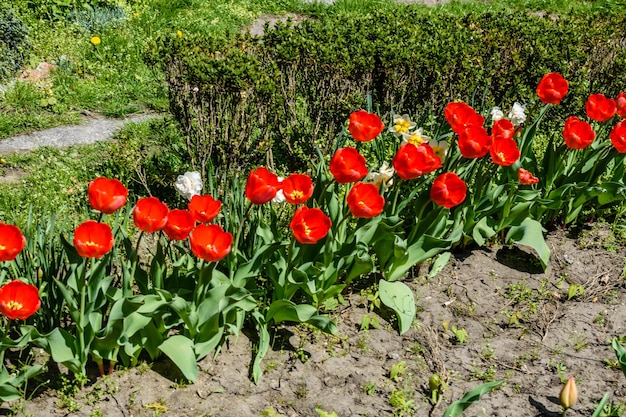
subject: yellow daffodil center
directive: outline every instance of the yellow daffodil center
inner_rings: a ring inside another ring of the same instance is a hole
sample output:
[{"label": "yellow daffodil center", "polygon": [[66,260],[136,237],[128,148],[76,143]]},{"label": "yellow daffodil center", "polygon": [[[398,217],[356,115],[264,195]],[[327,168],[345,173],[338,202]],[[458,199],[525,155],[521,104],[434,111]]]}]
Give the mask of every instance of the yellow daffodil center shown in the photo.
[{"label": "yellow daffodil center", "polygon": [[295,200],[298,199],[302,198],[304,197],[304,193],[302,191],[298,190],[294,190],[290,195],[291,198]]},{"label": "yellow daffodil center", "polygon": [[412,134],[407,138],[407,142],[417,146],[421,145],[425,141],[423,136],[418,132],[416,132]]},{"label": "yellow daffodil center", "polygon": [[410,127],[410,122],[406,120],[402,119],[400,119],[395,122],[394,128],[396,132],[401,133],[407,133]]},{"label": "yellow daffodil center", "polygon": [[441,147],[435,146],[433,149],[434,154],[440,158],[443,159],[445,155],[445,149]]},{"label": "yellow daffodil center", "polygon": [[11,310],[15,311],[20,310],[23,308],[22,304],[16,301],[12,300],[11,300],[7,303],[6,307],[10,310]]}]

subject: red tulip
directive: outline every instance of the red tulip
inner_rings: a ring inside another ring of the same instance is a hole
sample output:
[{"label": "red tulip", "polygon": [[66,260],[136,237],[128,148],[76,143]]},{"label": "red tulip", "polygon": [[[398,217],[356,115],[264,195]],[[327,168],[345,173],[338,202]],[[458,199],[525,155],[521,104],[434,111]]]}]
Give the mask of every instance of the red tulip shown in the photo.
[{"label": "red tulip", "polygon": [[355,148],[349,147],[338,149],[333,156],[330,163],[330,171],[336,181],[341,184],[346,183],[355,182],[363,178],[368,172],[365,159]]},{"label": "red tulip", "polygon": [[518,172],[518,179],[521,185],[530,185],[537,184],[540,180],[532,174],[532,173],[525,169],[519,167]]},{"label": "red tulip", "polygon": [[379,190],[374,184],[358,182],[352,187],[347,196],[347,203],[351,212],[355,217],[362,218],[372,218],[380,214],[383,210],[385,199],[380,195]]},{"label": "red tulip", "polygon": [[372,140],[383,130],[384,125],[379,116],[373,113],[369,113],[364,110],[360,110],[350,114],[348,129],[354,139],[360,142],[367,142]]},{"label": "red tulip", "polygon": [[563,76],[554,72],[544,75],[537,87],[536,92],[542,102],[546,104],[551,104],[555,105],[559,104],[568,91],[568,82]]},{"label": "red tulip", "polygon": [[109,225],[105,223],[101,223],[91,220],[87,220],[75,229],[73,242],[76,250],[81,257],[90,258],[101,258],[113,248],[114,241],[111,229]]},{"label": "red tulip", "polygon": [[310,208],[303,206],[297,209],[293,217],[289,227],[293,232],[295,239],[302,244],[314,244],[327,235],[331,225],[331,219],[327,216],[318,208]]},{"label": "red tulip", "polygon": [[169,212],[166,223],[163,229],[166,235],[173,240],[185,240],[196,224],[193,216],[189,211],[185,210],[174,209]]},{"label": "red tulip", "polygon": [[622,92],[620,92],[617,97],[616,100],[616,111],[619,117],[623,119],[626,119],[626,93]]},{"label": "red tulip", "polygon": [[437,177],[434,181],[431,188],[430,195],[431,199],[438,205],[448,208],[451,208],[460,204],[464,201],[466,197],[467,187],[464,181],[459,178],[454,172],[447,172]]},{"label": "red tulip", "polygon": [[513,124],[510,120],[502,118],[496,121],[492,128],[492,138],[494,141],[504,139],[513,139],[515,132],[515,128]]},{"label": "red tulip", "polygon": [[22,251],[26,244],[26,240],[17,226],[1,223],[0,224],[0,262],[14,260],[18,254]]},{"label": "red tulip", "polygon": [[446,119],[455,133],[459,134],[469,127],[474,126],[483,126],[484,122],[484,117],[476,112],[472,107],[463,102],[450,102],[444,110],[444,115]]},{"label": "red tulip", "polygon": [[521,153],[514,139],[501,139],[493,142],[491,146],[489,151],[493,162],[501,166],[510,166],[514,164],[520,157]]},{"label": "red tulip", "polygon": [[480,158],[486,155],[489,151],[493,139],[488,134],[485,128],[481,126],[470,126],[459,134],[458,143],[459,149],[464,158]]},{"label": "red tulip", "polygon": [[623,120],[618,123],[615,126],[611,131],[609,135],[612,143],[618,152],[622,153],[626,153],[626,120]]},{"label": "red tulip", "polygon": [[402,179],[407,180],[413,179],[425,174],[427,174],[441,167],[441,160],[434,152],[433,148],[427,144],[423,144],[416,146],[410,143],[401,146],[393,159],[392,163],[395,170]]},{"label": "red tulip", "polygon": [[602,94],[593,94],[588,97],[585,106],[587,115],[590,119],[601,122],[605,122],[612,118],[616,113],[617,108],[615,100],[606,97]]},{"label": "red tulip", "polygon": [[311,179],[308,175],[295,173],[290,175],[282,181],[282,188],[285,199],[288,203],[295,204],[300,204],[305,202],[312,196],[314,189],[313,183]]},{"label": "red tulip", "polygon": [[565,123],[563,132],[563,136],[567,146],[572,149],[583,149],[589,146],[595,138],[595,133],[589,123],[581,120],[574,116],[570,116]]},{"label": "red tulip", "polygon": [[147,197],[139,200],[138,201],[133,211],[133,217],[135,225],[142,231],[150,233],[163,229],[167,221],[169,210],[166,204],[161,202],[157,197]]},{"label": "red tulip", "polygon": [[200,258],[210,262],[216,262],[221,260],[227,256],[231,251],[233,237],[231,233],[224,231],[218,224],[212,224],[208,225],[202,224],[196,227],[191,233],[190,238],[190,244],[192,252]]},{"label": "red tulip", "polygon": [[222,205],[221,201],[213,199],[213,197],[209,195],[194,195],[188,204],[188,208],[195,220],[200,223],[209,223],[214,220],[217,215],[218,215]]},{"label": "red tulip", "polygon": [[100,177],[90,182],[88,189],[88,196],[91,206],[102,213],[107,214],[111,214],[126,204],[128,194],[128,190],[118,179],[108,179],[104,177]]},{"label": "red tulip", "polygon": [[265,167],[260,167],[250,172],[246,183],[245,189],[246,197],[254,204],[264,204],[270,201],[275,197],[277,192],[281,189],[281,185],[276,174],[269,172]]},{"label": "red tulip", "polygon": [[34,285],[26,284],[19,280],[13,280],[0,288],[0,313],[10,319],[16,319],[25,320],[32,315],[39,309],[41,302],[38,294],[38,290]]}]

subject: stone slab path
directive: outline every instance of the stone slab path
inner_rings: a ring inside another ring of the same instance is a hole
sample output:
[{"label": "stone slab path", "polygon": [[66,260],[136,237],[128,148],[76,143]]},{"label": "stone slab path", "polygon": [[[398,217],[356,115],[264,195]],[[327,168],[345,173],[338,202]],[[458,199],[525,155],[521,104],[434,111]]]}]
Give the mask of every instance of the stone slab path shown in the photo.
[{"label": "stone slab path", "polygon": [[127,118],[121,119],[85,118],[84,124],[78,125],[56,127],[10,138],[0,140],[0,154],[9,154],[15,152],[23,152],[32,150],[44,146],[57,147],[61,148],[70,146],[91,144],[99,141],[110,140],[116,131],[124,125],[128,123],[136,123],[158,116],[154,114],[131,115]]}]

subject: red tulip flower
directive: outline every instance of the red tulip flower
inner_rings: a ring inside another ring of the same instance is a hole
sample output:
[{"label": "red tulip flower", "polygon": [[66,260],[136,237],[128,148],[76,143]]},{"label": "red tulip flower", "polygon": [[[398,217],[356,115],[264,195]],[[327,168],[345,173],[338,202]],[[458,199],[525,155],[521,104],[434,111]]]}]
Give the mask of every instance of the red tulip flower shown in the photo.
[{"label": "red tulip flower", "polygon": [[90,182],[88,189],[88,196],[91,206],[102,213],[107,214],[111,214],[126,204],[128,194],[128,190],[118,179],[109,179],[104,177],[100,177]]},{"label": "red tulip flower", "polygon": [[211,223],[219,213],[222,205],[221,201],[213,199],[213,197],[209,195],[194,195],[188,204],[188,208],[195,220],[200,223]]},{"label": "red tulip flower", "polygon": [[73,242],[76,250],[81,257],[88,258],[101,258],[113,248],[114,241],[111,229],[109,225],[105,223],[101,223],[91,220],[87,220],[75,229]]},{"label": "red tulip flower", "polygon": [[350,114],[348,129],[353,138],[357,141],[362,142],[368,142],[374,139],[383,130],[384,125],[379,116],[373,113],[369,113],[364,110],[360,110]]},{"label": "red tulip flower", "polygon": [[26,240],[17,226],[1,223],[0,224],[0,262],[7,261],[13,261],[25,246]]},{"label": "red tulip flower", "polygon": [[331,225],[331,219],[327,216],[318,208],[310,208],[303,206],[297,209],[293,217],[289,227],[293,232],[295,239],[302,244],[314,244],[327,235]]},{"label": "red tulip flower", "polygon": [[270,201],[275,197],[277,192],[281,189],[281,184],[276,174],[269,172],[265,167],[260,167],[250,172],[246,183],[245,190],[246,197],[254,204],[264,204]]},{"label": "red tulip flower", "polygon": [[623,120],[618,123],[615,126],[611,131],[609,135],[611,141],[614,146],[618,152],[622,153],[626,153],[626,120]]},{"label": "red tulip flower", "polygon": [[365,159],[355,148],[349,147],[337,149],[330,162],[330,171],[336,181],[341,184],[355,182],[363,178],[368,172]]},{"label": "red tulip flower", "polygon": [[460,204],[464,201],[466,197],[467,187],[464,181],[459,178],[454,172],[447,172],[446,173],[439,175],[434,181],[431,188],[430,195],[431,199],[438,205],[448,208],[451,208]]},{"label": "red tulip flower", "polygon": [[459,134],[458,143],[459,149],[464,158],[480,158],[486,155],[489,151],[493,139],[488,134],[485,128],[481,126],[472,126],[467,128]]},{"label": "red tulip flower", "polygon": [[491,131],[492,133],[492,137],[493,141],[504,139],[513,139],[515,132],[515,127],[511,121],[503,118],[496,121],[493,126]]},{"label": "red tulip flower", "polygon": [[166,235],[173,240],[185,240],[195,225],[194,216],[189,211],[185,210],[174,209],[169,212],[166,223],[163,229]]},{"label": "red tulip flower", "polygon": [[617,97],[615,101],[616,101],[616,111],[619,117],[623,119],[626,119],[626,93],[622,92],[620,92]]},{"label": "red tulip flower", "polygon": [[567,146],[572,149],[583,149],[589,146],[595,138],[595,133],[589,123],[581,120],[574,116],[570,116],[565,123],[563,132],[563,136]]},{"label": "red tulip flower", "polygon": [[511,166],[520,158],[521,154],[516,142],[512,139],[501,139],[493,142],[491,146],[489,151],[493,162],[501,166]]},{"label": "red tulip flower", "polygon": [[606,97],[602,94],[591,94],[586,101],[585,107],[587,115],[590,119],[601,122],[605,122],[611,119],[616,114],[617,108],[615,100]]},{"label": "red tulip flower", "polygon": [[0,313],[12,320],[16,319],[25,320],[32,315],[39,309],[41,302],[38,294],[38,290],[34,285],[26,284],[19,280],[13,280],[0,288]]},{"label": "red tulip flower", "polygon": [[434,152],[433,148],[427,144],[423,144],[416,146],[410,143],[401,146],[393,159],[392,163],[395,170],[402,179],[407,180],[413,179],[425,174],[427,174],[441,167],[441,160]]},{"label": "red tulip flower", "polygon": [[355,217],[362,218],[372,218],[382,213],[385,201],[383,197],[380,195],[379,190],[374,184],[358,182],[352,187],[347,196],[347,203],[351,212]]},{"label": "red tulip flower", "polygon": [[200,258],[210,262],[216,262],[221,260],[227,256],[231,251],[233,238],[232,234],[223,230],[220,225],[214,224],[207,225],[201,224],[196,227],[190,234],[190,245],[193,253]]},{"label": "red tulip flower", "polygon": [[520,184],[525,185],[530,185],[537,184],[540,180],[536,177],[529,171],[525,169],[519,167],[518,172],[518,179]]},{"label": "red tulip flower", "polygon": [[305,202],[312,196],[314,189],[313,183],[311,179],[308,175],[295,173],[290,175],[282,181],[282,188],[285,199],[288,203],[295,204],[300,204]]},{"label": "red tulip flower", "polygon": [[446,119],[455,133],[460,134],[467,128],[474,126],[484,126],[484,117],[476,112],[472,107],[463,102],[450,102],[444,110],[444,115]]},{"label": "red tulip flower", "polygon": [[563,97],[567,94],[569,85],[566,79],[558,73],[553,72],[544,75],[537,87],[536,92],[542,102],[546,104],[551,104],[555,105],[559,104]]},{"label": "red tulip flower", "polygon": [[162,230],[166,223],[169,211],[167,205],[155,197],[148,197],[138,200],[133,211],[133,219],[136,226],[142,231],[150,233]]}]

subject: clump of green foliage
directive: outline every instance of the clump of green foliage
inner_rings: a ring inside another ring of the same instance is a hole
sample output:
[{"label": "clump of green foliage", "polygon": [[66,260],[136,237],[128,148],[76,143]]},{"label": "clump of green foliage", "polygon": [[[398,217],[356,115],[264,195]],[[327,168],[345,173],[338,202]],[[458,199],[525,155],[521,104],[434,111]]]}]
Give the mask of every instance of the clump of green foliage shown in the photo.
[{"label": "clump of green foliage", "polygon": [[315,156],[317,147],[327,154],[350,112],[364,106],[369,95],[382,112],[407,111],[421,115],[441,113],[447,102],[463,97],[474,97],[474,103],[482,108],[495,105],[509,106],[521,97],[531,97],[542,74],[553,71],[562,73],[570,82],[570,93],[558,110],[554,128],[569,114],[578,113],[589,93],[598,92],[613,96],[619,92],[626,76],[626,16],[614,14],[587,16],[568,14],[554,17],[521,12],[477,13],[464,15],[424,13],[422,9],[405,7],[394,9],[388,8],[362,15],[339,13],[306,20],[297,25],[289,22],[269,28],[259,37],[241,34],[218,38],[199,35],[180,38],[168,35],[157,40],[150,62],[159,62],[165,71],[170,94],[170,109],[191,141],[190,156],[200,170],[208,163],[228,169],[262,162],[271,148],[275,163],[292,170],[306,166]]},{"label": "clump of green foliage", "polygon": [[31,46],[28,39],[29,29],[8,5],[0,5],[0,80],[3,80],[11,76],[20,69],[24,61],[25,56],[28,52]]}]

